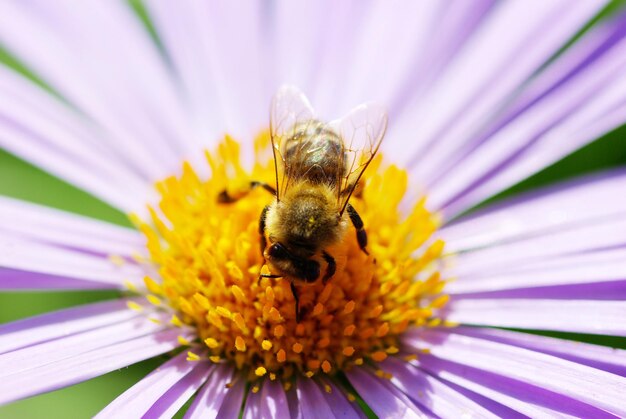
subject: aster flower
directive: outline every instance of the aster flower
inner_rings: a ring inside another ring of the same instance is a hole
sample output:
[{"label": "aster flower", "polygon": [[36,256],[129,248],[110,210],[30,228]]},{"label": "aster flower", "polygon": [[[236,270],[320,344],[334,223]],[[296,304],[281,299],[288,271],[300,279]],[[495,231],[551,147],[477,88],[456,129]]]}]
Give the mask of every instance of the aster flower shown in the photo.
[{"label": "aster flower", "polygon": [[[626,328],[624,227],[626,174],[621,170],[597,174],[507,200],[461,217],[465,211],[626,122],[626,24],[623,16],[598,23],[567,48],[561,49],[604,5],[602,1],[485,2],[407,2],[390,9],[387,4],[259,3],[244,9],[227,2],[146,2],[147,18],[143,24],[127,4],[118,2],[1,2],[0,43],[30,71],[0,66],[0,144],[6,150],[79,187],[131,216],[136,230],[6,197],[0,200],[0,289],[119,289],[119,299],[66,309],[0,326],[0,404],[71,385],[165,353],[167,361],[108,405],[99,416],[172,416],[193,398],[186,416],[360,417],[365,405],[379,417],[539,416],[625,417],[626,355],[625,351],[502,328],[624,336]],[[236,192],[250,179],[272,181],[274,175],[267,131],[267,109],[273,92],[286,81],[307,92],[323,120],[335,118],[366,99],[388,104],[390,124],[379,157],[368,170],[362,197],[353,200],[368,230],[370,257],[362,252],[351,234],[337,248],[338,271],[326,285],[320,281],[302,290],[303,319],[298,321],[287,281],[258,277],[265,263],[258,250],[258,215],[271,198],[259,190],[227,207],[215,199],[224,188]]]}]

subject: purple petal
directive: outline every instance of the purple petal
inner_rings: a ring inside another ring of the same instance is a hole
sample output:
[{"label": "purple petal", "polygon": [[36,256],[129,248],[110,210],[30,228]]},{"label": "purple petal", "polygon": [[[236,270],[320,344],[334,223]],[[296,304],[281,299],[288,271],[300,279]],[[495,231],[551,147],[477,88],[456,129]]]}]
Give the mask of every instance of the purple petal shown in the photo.
[{"label": "purple petal", "polygon": [[[95,6],[65,4],[53,9],[43,1],[29,8],[11,2],[1,5],[0,39],[9,50],[13,51],[45,80],[49,82],[66,98],[112,134],[109,145],[127,151],[151,180],[157,180],[174,171],[182,158],[181,151],[192,142],[183,143],[182,139],[190,138],[184,124],[183,108],[163,61],[129,7],[120,3],[102,4]],[[110,62],[125,62],[124,71],[106,71]],[[29,27],[28,33],[14,31],[19,26]],[[72,7],[73,14],[61,13],[67,7]],[[111,27],[117,28],[113,33]]]},{"label": "purple petal", "polygon": [[[26,374],[35,369],[94,350],[155,333],[165,329],[164,324],[156,324],[149,320],[147,316],[142,315],[115,324],[94,329],[29,346],[0,355],[0,377],[8,376],[16,374]],[[164,316],[160,316],[161,321],[167,321]],[[154,315],[155,320],[160,317]]]},{"label": "purple petal", "polygon": [[467,397],[473,397],[478,402],[483,403],[483,406],[504,417],[589,417],[606,418],[614,416],[579,401],[548,390],[519,381],[497,373],[489,372],[458,363],[445,360],[429,355],[420,355],[418,367],[438,378],[450,386],[454,386],[459,392],[465,392]]},{"label": "purple petal", "polygon": [[451,331],[425,330],[415,330],[407,332],[403,338],[404,345],[415,350],[427,348],[432,356],[499,375],[550,391],[604,410],[622,417],[626,412],[623,402],[623,395],[626,390],[626,379],[620,376],[545,354],[518,347],[455,334]]},{"label": "purple petal", "polygon": [[261,393],[260,412],[262,417],[273,418],[287,418],[290,416],[288,403],[284,389],[279,381],[265,380]]},{"label": "purple petal", "polygon": [[321,390],[312,379],[307,378],[303,378],[299,376],[297,380],[297,397],[299,404],[299,409],[303,419],[322,417],[333,417],[333,413],[324,396]]},{"label": "purple petal", "polygon": [[623,376],[626,376],[626,350],[609,348],[608,347],[541,336],[531,334],[484,328],[458,327],[454,329],[455,333],[520,347],[544,353]]},{"label": "purple petal", "polygon": [[43,206],[5,197],[0,197],[0,229],[3,233],[39,242],[72,249],[106,255],[114,254],[118,255],[131,256],[145,248],[145,239],[139,231],[114,225],[109,223]]},{"label": "purple petal", "polygon": [[261,417],[266,417],[270,418],[272,416],[261,416],[261,393],[259,392],[254,393],[250,387],[247,395],[245,405],[243,410],[243,414],[242,419],[253,419]]},{"label": "purple petal", "polygon": [[218,413],[217,417],[231,418],[239,417],[242,410],[243,399],[246,387],[246,380],[239,375],[231,388],[229,388],[222,402],[222,405]]},{"label": "purple petal", "polygon": [[[28,374],[15,374],[0,382],[0,404],[47,392],[78,383],[152,357],[172,350],[179,346],[177,338],[180,334],[180,330],[167,330],[150,335],[98,349],[73,357],[49,364],[32,371]],[[188,334],[187,338],[192,338]]]},{"label": "purple petal", "polygon": [[355,402],[350,402],[344,395],[342,390],[330,380],[323,379],[321,384],[330,386],[331,390],[331,393],[323,392],[324,396],[334,415],[341,418],[351,418],[356,419],[365,417],[365,415]]},{"label": "purple petal", "polygon": [[486,291],[456,294],[450,293],[455,301],[463,299],[533,299],[556,300],[626,300],[626,280],[616,280],[618,281],[599,282],[584,284],[580,284],[549,286],[521,288],[496,291]]},{"label": "purple petal", "polygon": [[118,289],[120,285],[105,282],[91,281],[86,281],[75,278],[70,278],[63,276],[5,268],[0,268],[0,289],[13,291],[18,290],[54,290],[58,289],[67,290],[96,289],[102,290],[105,289]]},{"label": "purple petal", "polygon": [[[187,352],[182,352],[159,367],[115,399],[96,416],[100,418],[113,417],[119,417],[120,415],[137,417],[142,416],[152,409],[159,410],[158,405],[162,398],[169,399],[163,395],[174,389],[177,384],[182,383],[184,379],[198,371],[206,377],[209,373],[209,364],[205,362],[193,362],[187,361]],[[159,416],[155,413],[152,417]]]},{"label": "purple petal", "polygon": [[17,237],[0,237],[0,267],[51,275],[109,284],[121,288],[126,280],[139,285],[143,284],[143,277],[147,274],[145,268],[135,264],[127,263],[120,266],[113,263],[105,257],[92,255],[57,247],[16,238]]},{"label": "purple petal", "polygon": [[466,324],[544,330],[548,330],[622,336],[626,336],[626,301],[561,300],[533,299],[510,299],[468,299],[452,300],[446,307],[446,319],[454,322]]},{"label": "purple petal", "polygon": [[[539,235],[550,234],[557,231],[574,228],[588,221],[626,213],[626,198],[615,195],[615,190],[626,188],[626,170],[615,170],[596,175],[592,175],[533,191],[496,204],[444,227],[440,231],[442,238],[446,240],[447,251],[458,252],[495,245]],[[605,205],[609,200],[612,205]],[[585,196],[584,201],[579,198]]]},{"label": "purple petal", "polygon": [[213,370],[211,365],[204,363],[188,374],[177,383],[155,403],[146,414],[146,417],[161,417],[166,418],[173,417],[196,392],[202,385]]},{"label": "purple petal", "polygon": [[138,316],[138,312],[128,309],[127,304],[130,299],[118,299],[120,300],[109,301],[76,307],[29,318],[6,324],[0,326],[0,353],[4,353],[35,344],[110,325],[129,320]]},{"label": "purple petal", "polygon": [[210,375],[208,380],[201,389],[184,417],[186,418],[216,417],[221,408],[224,400],[230,390],[225,386],[230,382],[233,377],[233,370],[232,366],[226,364],[216,365],[214,372]]},{"label": "purple petal", "polygon": [[446,288],[447,292],[458,295],[468,293],[490,292],[524,288],[549,287],[556,289],[562,286],[586,285],[590,287],[599,286],[603,283],[617,285],[626,278],[626,267],[623,262],[626,257],[626,250],[619,248],[551,259],[549,263],[531,264],[507,268],[505,267],[496,268],[495,272],[490,272],[487,268],[484,272],[468,273],[456,281],[449,283]]},{"label": "purple petal", "polygon": [[[427,186],[433,192],[428,199],[433,208],[444,208],[445,215],[455,215],[447,207],[484,184],[498,183],[510,173],[510,167],[529,167],[542,168],[597,138],[601,134],[614,128],[622,121],[606,116],[621,105],[626,89],[626,78],[622,77],[625,64],[626,39],[588,69],[555,91],[495,133],[460,161],[455,161],[450,171],[437,182]],[[455,211],[464,208],[455,204]],[[526,172],[524,178],[534,172]]]},{"label": "purple petal", "polygon": [[[565,7],[566,2],[534,3],[531,7],[525,2],[514,1],[498,5],[488,16],[474,35],[447,68],[443,69],[441,77],[428,94],[420,98],[421,107],[416,107],[416,111],[406,113],[394,128],[390,127],[390,136],[397,132],[414,132],[416,137],[405,152],[407,156],[418,156],[412,161],[418,178],[427,179],[433,168],[440,164],[439,157],[445,157],[449,151],[459,147],[459,142],[464,141],[492,114],[498,111],[502,103],[578,30],[581,25],[595,14],[602,5],[601,1],[580,3],[577,8]],[[516,64],[513,69],[510,64],[514,59]]]},{"label": "purple petal", "polygon": [[410,399],[396,388],[388,383],[374,376],[367,372],[362,368],[354,368],[346,374],[347,378],[355,389],[368,404],[368,405],[379,417],[385,417],[425,418],[427,416],[418,409]]},{"label": "purple petal", "polygon": [[[600,219],[583,224],[571,229],[505,243],[461,254],[456,257],[458,266],[454,272],[454,276],[462,277],[471,273],[482,273],[508,267],[518,268],[525,265],[548,260],[557,257],[576,254],[583,255],[587,253],[607,249],[622,247],[626,244],[626,238],[622,233],[626,228],[626,218],[622,216],[617,216]],[[584,240],[579,239],[584,236]]]},{"label": "purple petal", "polygon": [[408,363],[397,358],[391,357],[384,362],[380,364],[381,369],[394,375],[391,382],[413,400],[423,406],[438,417],[461,417],[465,415],[484,418],[497,417],[484,408],[450,388],[437,379],[430,376],[417,369]]}]

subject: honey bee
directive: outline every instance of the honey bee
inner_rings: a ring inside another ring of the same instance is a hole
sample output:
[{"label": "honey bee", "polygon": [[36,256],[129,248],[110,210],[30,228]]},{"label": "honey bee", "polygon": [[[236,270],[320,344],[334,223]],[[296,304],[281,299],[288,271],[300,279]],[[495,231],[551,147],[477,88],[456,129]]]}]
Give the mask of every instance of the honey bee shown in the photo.
[{"label": "honey bee", "polygon": [[[327,252],[328,248],[344,239],[349,223],[356,229],[356,238],[361,250],[367,254],[367,234],[360,216],[350,203],[350,199],[359,185],[361,177],[380,147],[387,125],[387,115],[382,107],[372,104],[360,105],[343,118],[327,123],[322,122],[317,118],[306,96],[293,86],[283,86],[273,98],[270,113],[270,130],[276,177],[276,186],[252,180],[249,190],[260,186],[275,196],[273,202],[265,207],[260,215],[259,228],[261,252],[272,274],[262,274],[261,277],[284,278],[289,281],[296,305],[296,320],[300,318],[299,302],[297,285],[314,282],[320,279],[325,282],[332,278],[336,269],[335,258]],[[219,196],[218,200],[224,203],[233,202],[239,198],[231,197],[225,189]]]}]

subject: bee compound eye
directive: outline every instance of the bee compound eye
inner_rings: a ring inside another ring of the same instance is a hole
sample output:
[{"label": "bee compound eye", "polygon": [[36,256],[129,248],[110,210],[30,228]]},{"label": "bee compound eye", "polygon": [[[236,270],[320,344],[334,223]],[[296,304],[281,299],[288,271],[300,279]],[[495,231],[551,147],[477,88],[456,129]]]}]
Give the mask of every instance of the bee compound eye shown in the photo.
[{"label": "bee compound eye", "polygon": [[275,243],[270,246],[270,247],[268,251],[269,256],[270,256],[277,259],[285,259],[288,257],[288,253],[285,247],[280,243]]}]

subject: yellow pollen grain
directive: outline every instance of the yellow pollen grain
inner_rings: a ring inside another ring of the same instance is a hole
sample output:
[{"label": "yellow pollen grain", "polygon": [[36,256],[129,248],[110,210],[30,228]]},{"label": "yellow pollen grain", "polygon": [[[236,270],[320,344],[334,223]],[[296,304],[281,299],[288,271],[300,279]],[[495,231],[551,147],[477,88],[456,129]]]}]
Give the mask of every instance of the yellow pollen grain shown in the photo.
[{"label": "yellow pollen grain", "polygon": [[128,280],[126,280],[125,279],[124,284],[129,291],[136,293],[138,292],[138,290],[135,284],[132,282]]},{"label": "yellow pollen grain", "polygon": [[[265,191],[250,189],[251,180],[274,184],[275,176],[269,131],[259,136],[254,148],[257,160],[248,171],[240,157],[243,148],[229,136],[205,155],[211,177],[202,179],[188,162],[183,165],[180,175],[168,177],[155,185],[160,200],[150,208],[146,221],[132,215],[132,221],[145,236],[148,255],[141,262],[155,267],[158,274],[144,278],[148,302],[175,313],[169,322],[178,327],[192,328],[206,346],[210,362],[230,364],[249,377],[254,390],[257,377],[279,380],[287,390],[295,381],[295,376],[340,373],[364,362],[363,355],[373,362],[399,353],[401,334],[410,327],[418,328],[446,324],[439,320],[440,310],[449,300],[441,291],[448,280],[437,272],[445,244],[434,235],[441,221],[427,210],[425,198],[401,212],[399,208],[409,187],[407,173],[394,165],[383,165],[380,154],[372,161],[362,179],[358,197],[350,200],[363,219],[369,239],[367,255],[360,249],[355,234],[346,234],[344,239],[326,249],[337,261],[335,274],[325,283],[318,281],[298,287],[300,306],[299,321],[294,318],[295,304],[288,280],[259,278],[260,273],[280,274],[277,267],[267,263],[259,252],[258,220],[262,209],[273,202]],[[218,203],[218,198],[224,190],[238,201],[228,204]],[[149,303],[142,301],[127,305],[146,312]],[[180,345],[191,343],[186,333],[181,333]]]},{"label": "yellow pollen grain", "polygon": [[184,337],[179,335],[177,338],[178,342],[182,345],[185,346],[189,346],[190,344],[189,340]]},{"label": "yellow pollen grain", "polygon": [[343,312],[345,314],[349,314],[353,312],[355,308],[355,304],[356,305],[354,300],[350,300],[345,306]]},{"label": "yellow pollen grain", "polygon": [[329,394],[333,393],[332,392],[332,388],[329,384],[325,384],[324,387],[325,392]]},{"label": "yellow pollen grain", "polygon": [[284,383],[283,387],[285,392],[289,391],[292,387],[292,382],[290,381],[288,381]]},{"label": "yellow pollen grain", "polygon": [[133,301],[128,301],[127,303],[127,307],[132,310],[135,311],[139,312],[143,311],[144,307],[137,303]]},{"label": "yellow pollen grain", "polygon": [[246,344],[244,340],[241,336],[237,336],[235,340],[235,347],[238,351],[242,352],[246,351]]},{"label": "yellow pollen grain", "polygon": [[324,360],[321,365],[323,372],[328,374],[331,370],[331,365],[329,361],[328,360]]},{"label": "yellow pollen grain", "polygon": [[247,302],[246,296],[245,295],[242,289],[237,285],[231,285],[231,290],[238,302],[243,303]]},{"label": "yellow pollen grain", "polygon": [[355,402],[356,400],[356,398],[354,394],[350,393],[349,394],[348,392],[347,397],[350,402]]},{"label": "yellow pollen grain", "polygon": [[385,322],[377,329],[376,334],[377,337],[383,337],[387,335],[389,331],[389,323],[387,322]]},{"label": "yellow pollen grain", "polygon": [[377,351],[373,353],[372,352],[371,357],[372,359],[377,362],[381,362],[385,360],[387,357],[387,353],[382,351]]},{"label": "yellow pollen grain", "polygon": [[313,316],[318,316],[322,313],[324,309],[324,305],[321,303],[317,303],[314,307],[312,313]]},{"label": "yellow pollen grain", "polygon": [[199,355],[196,354],[196,353],[189,351],[188,350],[186,360],[189,361],[199,361],[200,359]]},{"label": "yellow pollen grain", "polygon": [[163,290],[161,286],[162,285],[157,284],[152,278],[148,277],[144,277],[144,283],[149,292],[150,292],[157,295],[163,295]]},{"label": "yellow pollen grain", "polygon": [[162,322],[159,318],[151,317],[149,317],[148,320],[155,324],[161,324]]},{"label": "yellow pollen grain", "polygon": [[162,302],[159,298],[154,295],[150,294],[149,293],[146,297],[149,302],[153,305],[156,306],[160,306]]},{"label": "yellow pollen grain", "polygon": [[277,325],[274,329],[274,335],[276,338],[280,338],[284,335],[285,331],[285,329],[283,325]]},{"label": "yellow pollen grain", "polygon": [[124,265],[126,263],[125,259],[122,256],[113,254],[108,256],[108,260],[113,264],[119,267]]},{"label": "yellow pollen grain", "polygon": [[210,337],[211,338],[206,338],[204,341],[207,346],[212,349],[214,349],[218,347],[219,346],[219,342],[214,338]]},{"label": "yellow pollen grain", "polygon": [[255,394],[259,392],[260,388],[260,387],[256,385],[252,387],[251,391]]},{"label": "yellow pollen grain", "polygon": [[235,313],[232,317],[232,319],[240,330],[245,333],[247,333],[248,329],[245,323],[245,319],[244,319],[242,314],[240,313]]},{"label": "yellow pollen grain", "polygon": [[308,378],[312,378],[314,376],[314,372],[312,371],[307,371],[306,373],[305,371],[305,376]]},{"label": "yellow pollen grain", "polygon": [[370,316],[370,317],[375,318],[377,318],[382,312],[384,308],[383,305],[378,305],[371,311]]},{"label": "yellow pollen grain", "polygon": [[173,325],[177,327],[182,327],[183,323],[182,322],[178,316],[174,314],[169,322]]},{"label": "yellow pollen grain", "polygon": [[222,317],[230,319],[232,317],[232,313],[227,308],[220,306],[219,305],[216,309],[217,314],[221,316]]},{"label": "yellow pollen grain", "polygon": [[356,328],[357,327],[353,324],[352,324],[345,327],[343,332],[344,336],[352,336]]},{"label": "yellow pollen grain", "polygon": [[417,359],[417,355],[415,354],[411,354],[403,357],[404,360],[408,362],[412,361]]}]

